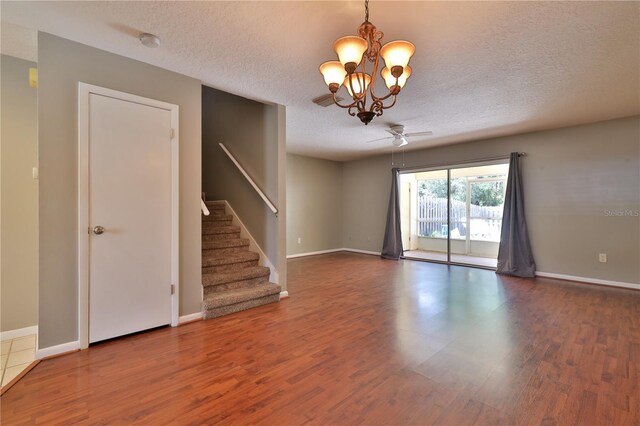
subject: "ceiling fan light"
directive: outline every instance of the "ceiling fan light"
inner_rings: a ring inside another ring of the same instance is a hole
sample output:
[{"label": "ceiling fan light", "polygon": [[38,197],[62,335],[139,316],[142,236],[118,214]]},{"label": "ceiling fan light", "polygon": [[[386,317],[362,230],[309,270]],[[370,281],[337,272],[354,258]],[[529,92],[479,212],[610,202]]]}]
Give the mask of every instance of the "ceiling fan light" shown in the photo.
[{"label": "ceiling fan light", "polygon": [[392,142],[393,146],[397,147],[401,147],[407,145],[408,143],[407,139],[404,137],[396,137]]},{"label": "ceiling fan light", "polygon": [[323,63],[319,68],[319,70],[323,76],[326,84],[331,88],[333,83],[333,88],[338,89],[345,79],[346,73],[345,69],[339,61],[329,61]]},{"label": "ceiling fan light", "polygon": [[[356,96],[357,97],[361,96],[367,89],[371,81],[371,76],[368,74],[360,72],[352,74],[351,78],[352,80],[350,85],[350,76],[346,76],[343,83],[348,92],[352,97]],[[361,82],[364,78],[364,88],[361,87]],[[352,85],[355,95],[354,94],[351,89]]]},{"label": "ceiling fan light", "polygon": [[333,47],[338,56],[340,61],[343,66],[350,63],[354,63],[357,67],[360,63],[364,53],[368,48],[368,43],[364,38],[356,36],[346,36],[340,38],[335,41]]},{"label": "ceiling fan light", "polygon": [[401,76],[397,80],[396,84],[396,78],[392,75],[390,70],[386,67],[382,69],[381,74],[388,88],[390,89],[394,86],[398,85],[401,89],[405,84],[412,72],[411,66],[407,66],[403,68],[403,72]]},{"label": "ceiling fan light", "polygon": [[380,56],[382,56],[388,69],[392,70],[396,66],[405,68],[415,51],[415,45],[410,42],[402,40],[397,40],[385,44],[380,50]]}]

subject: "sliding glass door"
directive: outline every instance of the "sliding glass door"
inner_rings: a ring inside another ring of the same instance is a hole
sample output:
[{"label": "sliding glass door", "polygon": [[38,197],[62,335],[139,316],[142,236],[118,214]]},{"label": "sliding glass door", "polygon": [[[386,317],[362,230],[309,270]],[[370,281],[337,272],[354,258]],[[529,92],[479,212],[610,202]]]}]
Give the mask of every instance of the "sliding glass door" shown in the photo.
[{"label": "sliding glass door", "polygon": [[406,172],[401,175],[401,217],[405,257],[418,259],[495,268],[499,242],[508,167],[507,163],[458,167],[454,167],[418,172]]}]

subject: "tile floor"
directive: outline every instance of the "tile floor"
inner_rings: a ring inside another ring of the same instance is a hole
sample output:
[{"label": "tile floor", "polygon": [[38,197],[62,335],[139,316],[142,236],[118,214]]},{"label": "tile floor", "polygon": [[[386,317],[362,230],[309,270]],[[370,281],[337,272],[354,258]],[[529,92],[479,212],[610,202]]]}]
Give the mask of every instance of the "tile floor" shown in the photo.
[{"label": "tile floor", "polygon": [[1,385],[4,386],[7,384],[35,360],[35,353],[37,334],[6,340],[1,342]]}]

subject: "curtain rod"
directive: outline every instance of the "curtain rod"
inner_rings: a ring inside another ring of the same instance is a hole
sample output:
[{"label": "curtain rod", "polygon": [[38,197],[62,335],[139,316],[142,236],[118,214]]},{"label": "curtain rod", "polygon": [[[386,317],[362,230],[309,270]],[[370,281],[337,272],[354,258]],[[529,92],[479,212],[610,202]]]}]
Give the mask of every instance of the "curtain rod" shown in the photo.
[{"label": "curtain rod", "polygon": [[[478,159],[468,160],[453,163],[449,163],[429,165],[416,166],[402,167],[398,167],[399,171],[401,172],[417,170],[429,169],[441,167],[445,168],[455,166],[474,163],[480,163],[490,161],[501,160],[510,158],[510,154],[508,155],[493,157],[487,157]],[[525,157],[528,155],[524,152],[518,152],[518,157]]]}]

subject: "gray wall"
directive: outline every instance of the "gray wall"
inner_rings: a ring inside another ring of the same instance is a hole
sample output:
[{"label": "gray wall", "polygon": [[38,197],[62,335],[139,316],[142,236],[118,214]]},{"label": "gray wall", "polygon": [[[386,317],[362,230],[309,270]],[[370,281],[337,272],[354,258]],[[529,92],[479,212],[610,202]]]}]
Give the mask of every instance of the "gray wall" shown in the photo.
[{"label": "gray wall", "polygon": [[[284,234],[286,213],[285,196],[285,187],[279,185],[279,179],[285,166],[281,155],[285,152],[284,141],[284,107],[265,104],[204,86],[202,92],[202,189],[206,194],[207,200],[227,200],[271,262],[278,270],[281,285],[286,286],[286,265],[281,260],[285,252]],[[278,217],[275,216],[220,147],[218,143],[223,143],[234,156],[279,211]]]},{"label": "gray wall", "polygon": [[143,63],[40,32],[38,39],[39,75],[40,80],[38,106],[40,178],[40,273],[39,346],[42,348],[77,340],[77,322],[78,312],[77,287],[77,87],[79,81],[175,104],[180,108],[180,316],[201,311],[201,231],[200,227],[201,101],[201,86],[200,81]]},{"label": "gray wall", "polygon": [[[532,246],[538,270],[544,272],[640,284],[640,219],[637,215],[640,208],[640,116],[578,126],[421,150],[405,152],[406,167],[451,164],[461,161],[504,155],[514,151],[524,151],[528,156],[522,160],[526,212]],[[381,248],[391,179],[391,159],[389,154],[345,163],[344,170],[343,225],[345,247],[379,252]],[[608,263],[598,263],[598,253],[608,253]],[[620,216],[607,214],[626,211],[632,213]]]},{"label": "gray wall", "polygon": [[1,316],[0,320],[1,332],[37,325],[38,321],[38,181],[32,178],[32,168],[38,166],[37,141],[37,90],[29,86],[29,68],[36,67],[36,63],[8,56],[2,55],[0,60],[1,92],[1,133],[0,138],[1,202],[0,228],[1,236],[1,263],[0,272]]},{"label": "gray wall", "polygon": [[[343,247],[342,210],[343,193],[343,163],[297,155],[287,154],[287,254],[291,255],[339,248]],[[301,243],[297,244],[300,237]]]}]

